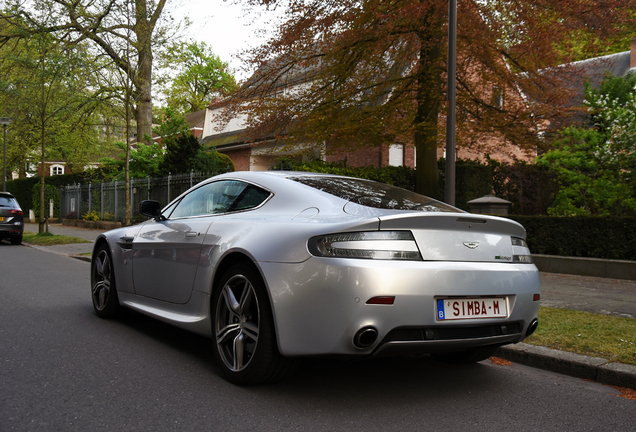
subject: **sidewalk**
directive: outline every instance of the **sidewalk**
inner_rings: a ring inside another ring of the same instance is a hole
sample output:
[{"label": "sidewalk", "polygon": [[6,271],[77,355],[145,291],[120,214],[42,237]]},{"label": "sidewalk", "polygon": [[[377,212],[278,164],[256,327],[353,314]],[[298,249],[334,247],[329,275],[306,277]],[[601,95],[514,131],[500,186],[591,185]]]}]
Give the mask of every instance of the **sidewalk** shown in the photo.
[{"label": "sidewalk", "polygon": [[[613,279],[541,272],[542,302],[543,306],[563,308],[636,319],[636,281],[632,280]],[[515,362],[555,372],[592,380],[605,384],[636,389],[636,366],[609,362],[605,359],[576,354],[521,343],[501,347],[496,356]],[[48,231],[54,234],[76,237],[90,241],[90,243],[73,244],[44,247],[28,245],[37,249],[90,261],[90,255],[79,255],[92,252],[93,243],[103,230],[70,227],[57,224],[51,224]],[[38,224],[25,223],[25,231],[38,232]]]},{"label": "sidewalk", "polygon": [[[56,235],[61,235],[80,238],[88,241],[90,243],[66,244],[67,245],[42,246],[28,245],[31,247],[53,253],[70,256],[90,262],[90,255],[85,255],[93,252],[93,243],[104,230],[100,230],[72,227],[65,226],[60,224],[49,224],[49,232]],[[36,233],[39,231],[39,224],[26,222],[23,230]]]}]

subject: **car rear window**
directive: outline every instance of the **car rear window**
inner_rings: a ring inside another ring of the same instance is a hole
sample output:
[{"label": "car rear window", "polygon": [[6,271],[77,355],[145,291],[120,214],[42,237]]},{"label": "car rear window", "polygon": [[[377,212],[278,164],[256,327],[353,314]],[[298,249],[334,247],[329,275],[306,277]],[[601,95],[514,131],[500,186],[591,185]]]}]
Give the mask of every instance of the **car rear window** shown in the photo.
[{"label": "car rear window", "polygon": [[322,191],[357,204],[375,208],[395,210],[413,210],[431,212],[460,212],[462,211],[441,202],[405,189],[373,181],[360,179],[323,176],[290,176],[289,179]]},{"label": "car rear window", "polygon": [[12,197],[0,195],[0,207],[7,207],[13,209],[18,209],[20,208],[16,200]]}]

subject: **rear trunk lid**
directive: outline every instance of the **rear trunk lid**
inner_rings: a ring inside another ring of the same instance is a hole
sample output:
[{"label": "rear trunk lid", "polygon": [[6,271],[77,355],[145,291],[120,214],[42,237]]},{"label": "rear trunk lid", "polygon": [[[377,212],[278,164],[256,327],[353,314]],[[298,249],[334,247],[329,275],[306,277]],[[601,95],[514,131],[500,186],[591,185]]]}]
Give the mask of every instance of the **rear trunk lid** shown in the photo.
[{"label": "rear trunk lid", "polygon": [[501,262],[512,262],[515,254],[530,254],[526,247],[513,246],[512,237],[526,239],[525,229],[517,222],[502,218],[490,216],[455,213],[414,213],[407,215],[389,215],[380,217],[380,230],[408,230],[412,232],[424,261]]}]

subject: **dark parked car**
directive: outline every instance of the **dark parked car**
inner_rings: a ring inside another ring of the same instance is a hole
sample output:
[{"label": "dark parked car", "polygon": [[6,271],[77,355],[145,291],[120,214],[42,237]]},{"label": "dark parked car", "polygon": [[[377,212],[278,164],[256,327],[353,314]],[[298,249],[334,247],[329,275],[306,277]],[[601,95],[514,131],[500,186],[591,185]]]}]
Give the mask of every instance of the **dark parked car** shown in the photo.
[{"label": "dark parked car", "polygon": [[21,244],[23,236],[24,223],[23,220],[23,212],[14,196],[7,192],[0,192],[0,241],[5,238],[9,238],[12,244],[17,245]]}]

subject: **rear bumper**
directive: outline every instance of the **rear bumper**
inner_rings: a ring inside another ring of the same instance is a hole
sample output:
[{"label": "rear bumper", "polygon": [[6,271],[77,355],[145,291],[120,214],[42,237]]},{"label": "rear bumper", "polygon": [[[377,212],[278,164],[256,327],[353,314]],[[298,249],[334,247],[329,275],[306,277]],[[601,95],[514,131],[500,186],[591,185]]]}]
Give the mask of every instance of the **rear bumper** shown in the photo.
[{"label": "rear bumper", "polygon": [[[259,263],[268,285],[276,325],[279,347],[282,354],[290,356],[319,355],[362,355],[413,352],[444,352],[485,345],[500,345],[519,342],[524,339],[529,326],[537,317],[539,302],[533,300],[533,296],[540,293],[538,269],[532,264],[382,261],[326,258],[312,258],[301,264]],[[474,296],[507,296],[509,305],[507,317],[456,321],[437,321],[435,298],[447,296]],[[353,345],[356,333],[369,327],[378,333],[373,343],[363,348]],[[367,300],[377,296],[395,296],[393,305],[366,305]]]},{"label": "rear bumper", "polygon": [[18,225],[8,224],[0,224],[0,238],[6,238],[15,236],[19,236],[23,235],[23,224]]}]

